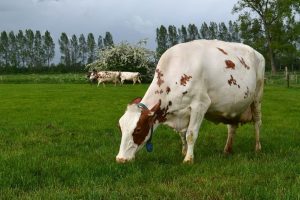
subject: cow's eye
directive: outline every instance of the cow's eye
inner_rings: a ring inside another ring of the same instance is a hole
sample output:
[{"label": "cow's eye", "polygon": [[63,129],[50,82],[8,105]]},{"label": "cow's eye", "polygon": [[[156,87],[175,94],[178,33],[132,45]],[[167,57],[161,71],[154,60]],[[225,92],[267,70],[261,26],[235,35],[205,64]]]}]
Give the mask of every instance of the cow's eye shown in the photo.
[{"label": "cow's eye", "polygon": [[141,129],[139,126],[136,130],[137,134],[138,133],[142,130]]}]

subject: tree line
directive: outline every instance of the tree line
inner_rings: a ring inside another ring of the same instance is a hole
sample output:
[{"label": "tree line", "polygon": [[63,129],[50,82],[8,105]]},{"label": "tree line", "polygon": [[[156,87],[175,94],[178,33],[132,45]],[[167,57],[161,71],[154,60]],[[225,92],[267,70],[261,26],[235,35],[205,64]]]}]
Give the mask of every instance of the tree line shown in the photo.
[{"label": "tree line", "polygon": [[[179,43],[186,42],[197,39],[216,39],[233,42],[241,42],[254,48],[264,55],[266,62],[266,68],[274,73],[279,70],[287,66],[292,70],[300,70],[300,4],[300,0],[238,0],[231,12],[239,14],[238,20],[218,23],[214,22],[204,22],[198,26],[194,24],[182,25],[179,27],[172,25],[167,26],[162,25],[156,29],[156,40],[157,46],[155,52],[155,61],[170,47]],[[79,37],[73,34],[70,38],[66,33],[62,33],[58,41],[61,56],[59,65],[51,64],[55,54],[55,43],[47,30],[42,36],[40,31],[33,32],[29,29],[24,31],[20,30],[16,35],[13,31],[6,33],[5,31],[1,32],[0,43],[0,70],[4,71],[8,69],[63,69],[67,71],[71,71],[75,69],[79,71],[84,69],[84,65],[97,61],[105,51],[100,51],[114,45],[112,36],[108,31],[103,38],[100,34],[96,41],[93,34],[89,33],[86,38],[82,33]],[[146,58],[153,63],[153,59]]]},{"label": "tree line", "polygon": [[257,1],[249,0],[239,0],[234,6],[231,13],[238,13],[239,15],[238,20],[234,22],[230,21],[227,25],[223,22],[218,24],[214,22],[210,22],[209,24],[203,23],[198,27],[194,24],[189,24],[187,27],[183,25],[178,28],[173,25],[166,27],[163,25],[156,29],[156,37],[157,47],[156,49],[158,59],[166,49],[178,43],[190,41],[196,39],[216,39],[233,42],[241,42],[254,48],[264,55],[266,62],[266,68],[275,74],[277,70],[283,69],[286,65],[291,70],[300,70],[300,22],[299,18],[300,14],[300,0],[261,0]]},{"label": "tree line", "polygon": [[188,26],[182,25],[178,28],[173,25],[169,25],[167,28],[163,25],[156,29],[156,40],[157,44],[156,53],[157,59],[169,48],[179,43],[187,42],[198,39],[216,39],[233,42],[239,42],[241,41],[238,22],[229,21],[228,26],[223,22],[219,23],[219,24],[215,22],[211,22],[208,24],[205,22],[201,24],[200,29],[194,24],[189,24]]},{"label": "tree line", "polygon": [[50,61],[54,58],[54,54],[55,44],[49,31],[47,31],[42,35],[40,31],[36,31],[35,34],[32,30],[28,29],[24,31],[20,30],[16,35],[12,30],[8,34],[5,30],[1,32],[0,41],[0,65],[3,67],[11,67],[18,68],[27,67],[31,67],[50,66]]},{"label": "tree line", "polygon": [[114,45],[112,34],[110,32],[106,32],[104,37],[99,35],[96,43],[93,33],[89,33],[86,38],[84,34],[80,34],[79,39],[74,33],[70,38],[65,32],[61,33],[60,37],[58,41],[61,56],[59,64],[55,65],[53,61],[55,54],[55,43],[49,31],[46,31],[42,34],[40,30],[34,31],[30,29],[26,29],[25,31],[19,30],[16,34],[12,31],[8,32],[2,30],[0,37],[0,72],[31,72],[54,71],[58,72],[77,71],[83,71],[86,64],[94,62],[98,55],[97,53],[99,49],[107,48]]}]

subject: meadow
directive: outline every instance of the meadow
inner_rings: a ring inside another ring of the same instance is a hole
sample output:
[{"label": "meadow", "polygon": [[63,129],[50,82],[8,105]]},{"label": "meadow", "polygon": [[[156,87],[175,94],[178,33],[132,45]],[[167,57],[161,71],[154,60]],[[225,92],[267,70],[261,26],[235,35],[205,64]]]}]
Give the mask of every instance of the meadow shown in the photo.
[{"label": "meadow", "polygon": [[222,152],[227,138],[226,126],[222,124],[216,125],[208,121],[203,122],[195,149],[195,161],[193,165],[182,164],[180,136],[168,127],[160,126],[153,135],[154,152],[150,153],[143,149],[138,153],[134,162],[122,165],[115,162],[115,157],[118,152],[121,136],[117,126],[118,119],[122,116],[128,102],[138,96],[143,96],[148,86],[147,84],[135,85],[97,87],[86,83],[83,75],[71,75],[63,81],[56,81],[61,79],[50,76],[30,78],[20,75],[0,77],[0,155],[0,199],[185,199],[300,199],[300,87],[295,85],[289,88],[284,86],[268,84],[265,88],[262,111],[263,115],[263,125],[261,129],[262,152],[255,153],[254,127],[250,124],[238,128],[234,142],[232,155],[226,157]]}]

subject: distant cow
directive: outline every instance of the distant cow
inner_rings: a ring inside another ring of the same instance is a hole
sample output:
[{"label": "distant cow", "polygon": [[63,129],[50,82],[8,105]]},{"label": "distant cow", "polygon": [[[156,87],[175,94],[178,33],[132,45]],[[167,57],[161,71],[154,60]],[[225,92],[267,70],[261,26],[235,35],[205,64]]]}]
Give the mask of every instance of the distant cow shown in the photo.
[{"label": "distant cow", "polygon": [[140,76],[141,76],[139,72],[121,72],[120,78],[121,82],[121,84],[123,84],[125,80],[132,81],[134,85],[137,81],[140,83],[141,83]]},{"label": "distant cow", "polygon": [[104,71],[96,72],[98,71],[94,71],[90,74],[89,78],[92,82],[92,80],[97,80],[98,82],[97,88],[101,82],[105,87],[105,82],[112,82],[116,85],[117,82],[120,82],[120,72],[112,71]]},{"label": "distant cow", "polygon": [[147,150],[151,151],[152,147],[151,140],[153,133],[159,124],[164,124],[169,126],[180,133],[183,145],[182,152],[185,155],[184,162],[192,163],[194,158],[194,147],[201,124],[204,118],[216,123],[223,123],[227,124],[228,130],[228,136],[224,151],[226,154],[232,152],[233,137],[239,124],[243,124],[249,122],[254,122],[256,140],[255,151],[261,150],[260,138],[259,140],[261,120],[261,103],[263,92],[265,61],[262,55],[250,47],[246,45],[238,43],[231,43],[214,40],[198,40],[190,42],[176,45],[166,51],[161,57],[156,68],[154,78],[143,98],[138,98],[132,101],[128,106],[124,114],[119,120],[119,124],[122,134],[121,142],[118,155],[116,157],[117,162],[122,163],[134,159],[136,152],[146,144]]}]

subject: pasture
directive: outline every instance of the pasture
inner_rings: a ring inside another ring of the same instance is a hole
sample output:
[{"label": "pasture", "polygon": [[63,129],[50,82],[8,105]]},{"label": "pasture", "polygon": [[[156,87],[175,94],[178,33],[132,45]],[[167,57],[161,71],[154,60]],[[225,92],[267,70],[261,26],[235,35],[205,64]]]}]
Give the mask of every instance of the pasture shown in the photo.
[{"label": "pasture", "polygon": [[63,84],[52,81],[24,81],[28,84],[17,84],[23,81],[14,82],[16,76],[12,76],[10,81],[0,85],[0,199],[185,199],[300,199],[300,87],[294,86],[288,89],[282,86],[268,84],[265,88],[262,111],[263,115],[263,125],[261,131],[262,153],[254,153],[254,130],[251,124],[238,128],[233,147],[234,154],[229,156],[222,155],[227,136],[226,126],[222,124],[216,125],[207,121],[203,122],[195,150],[195,163],[191,165],[182,165],[181,144],[179,135],[165,126],[159,127],[153,137],[154,152],[150,153],[143,149],[138,153],[135,161],[124,165],[116,164],[115,157],[119,148],[121,136],[117,127],[117,121],[124,111],[128,102],[138,96],[143,96],[148,86],[147,84],[128,85],[115,87],[111,84],[105,87],[86,84],[84,80],[76,81],[67,81]]}]

